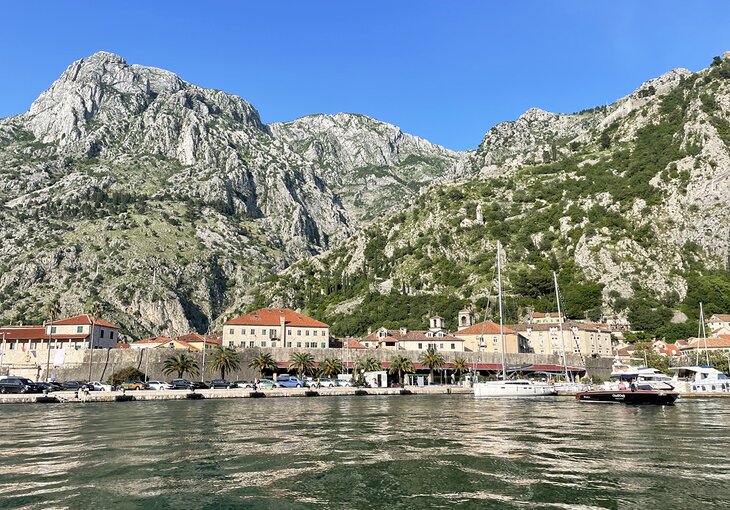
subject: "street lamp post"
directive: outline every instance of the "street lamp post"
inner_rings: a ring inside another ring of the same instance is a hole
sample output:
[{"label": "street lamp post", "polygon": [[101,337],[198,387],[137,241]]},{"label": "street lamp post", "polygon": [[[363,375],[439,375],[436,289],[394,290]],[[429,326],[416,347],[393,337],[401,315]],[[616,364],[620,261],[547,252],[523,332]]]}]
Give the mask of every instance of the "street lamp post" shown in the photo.
[{"label": "street lamp post", "polygon": [[46,382],[50,382],[50,352],[51,346],[53,339],[53,325],[52,327],[53,320],[52,316],[49,327],[49,340],[47,348],[47,352],[46,375]]}]

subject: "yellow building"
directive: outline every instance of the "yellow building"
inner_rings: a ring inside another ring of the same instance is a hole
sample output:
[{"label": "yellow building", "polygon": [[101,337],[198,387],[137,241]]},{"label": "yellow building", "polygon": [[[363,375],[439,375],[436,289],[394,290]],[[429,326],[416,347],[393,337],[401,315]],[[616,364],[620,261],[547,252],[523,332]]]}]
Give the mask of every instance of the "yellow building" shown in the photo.
[{"label": "yellow building", "polygon": [[[487,320],[456,331],[453,335],[464,341],[464,350],[472,352],[490,352],[488,353],[502,352],[502,345],[500,333],[500,326],[493,321]],[[505,345],[505,353],[524,353],[529,352],[529,346],[526,340],[520,338],[516,332],[510,327],[504,326],[503,330]]]},{"label": "yellow building", "polygon": [[280,347],[303,348],[329,348],[329,326],[321,322],[289,309],[269,308],[263,308],[224,323],[223,336],[223,345],[234,347]]},{"label": "yellow building", "polygon": [[563,336],[561,337],[560,323],[522,324],[510,325],[529,345],[531,352],[538,354],[562,354],[564,337],[565,349],[567,353],[579,353],[584,356],[612,357],[613,350],[610,328],[604,324],[585,322],[568,321],[563,323]]}]

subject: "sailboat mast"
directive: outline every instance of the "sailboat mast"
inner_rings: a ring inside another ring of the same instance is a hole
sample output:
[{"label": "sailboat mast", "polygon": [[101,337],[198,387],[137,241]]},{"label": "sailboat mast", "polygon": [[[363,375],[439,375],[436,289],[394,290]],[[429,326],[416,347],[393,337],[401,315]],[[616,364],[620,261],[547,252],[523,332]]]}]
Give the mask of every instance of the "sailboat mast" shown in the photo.
[{"label": "sailboat mast", "polygon": [[558,316],[562,346],[563,363],[564,367],[564,371],[566,382],[570,382],[567,364],[567,358],[565,341],[560,301],[559,288],[558,286],[557,275],[555,271],[553,273],[554,278],[554,282],[556,297]]},{"label": "sailboat mast", "polygon": [[700,301],[700,327],[702,332],[702,336],[704,340],[704,346],[706,361],[706,365],[710,367],[709,355],[707,347],[707,339],[705,326],[704,322],[703,305]]},{"label": "sailboat mast", "polygon": [[501,245],[499,241],[497,243],[497,262],[498,284],[499,319],[500,323],[500,327],[501,349],[502,353],[501,357],[502,365],[502,379],[506,380],[505,342],[503,326],[502,290],[501,271]]}]

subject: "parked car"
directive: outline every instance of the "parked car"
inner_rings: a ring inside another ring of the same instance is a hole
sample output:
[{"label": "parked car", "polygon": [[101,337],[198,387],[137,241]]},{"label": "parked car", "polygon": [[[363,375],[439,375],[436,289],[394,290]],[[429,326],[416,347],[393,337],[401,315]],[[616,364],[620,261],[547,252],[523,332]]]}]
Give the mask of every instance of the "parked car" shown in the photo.
[{"label": "parked car", "polygon": [[270,389],[280,387],[277,383],[270,379],[263,379],[259,381],[257,388],[260,389]]},{"label": "parked car", "polygon": [[212,380],[210,384],[210,388],[215,389],[228,389],[236,387],[235,383],[230,383],[232,382],[225,380],[219,379],[217,380]]},{"label": "parked car", "polygon": [[52,381],[48,381],[44,382],[39,382],[35,383],[41,387],[42,391],[47,392],[59,391],[63,389],[62,384]]},{"label": "parked car", "polygon": [[171,389],[176,390],[180,390],[182,389],[189,390],[193,388],[193,384],[191,381],[184,379],[175,379],[170,382]]},{"label": "parked car", "polygon": [[99,381],[94,381],[85,385],[89,390],[90,391],[112,391],[112,386],[108,384],[105,384]]},{"label": "parked car", "polygon": [[164,381],[148,381],[148,385],[149,389],[154,390],[167,390],[172,389],[172,386],[168,383]]},{"label": "parked car", "polygon": [[149,388],[146,383],[142,381],[124,381],[120,386],[121,389],[128,390],[144,390]]},{"label": "parked car", "polygon": [[322,387],[327,387],[331,388],[337,386],[337,381],[333,379],[329,378],[320,378],[319,381],[319,386]]},{"label": "parked car", "polygon": [[253,388],[254,385],[253,382],[245,381],[234,381],[236,382],[232,383],[232,387],[237,388]]},{"label": "parked car", "polygon": [[209,389],[210,387],[209,385],[204,382],[200,381],[195,381],[197,382],[192,382],[192,389]]},{"label": "parked car", "polygon": [[295,376],[280,376],[276,381],[278,386],[288,388],[300,388],[307,387],[307,383]]},{"label": "parked car", "polygon": [[66,381],[62,384],[62,389],[66,391],[75,391],[83,388],[87,385],[86,381],[74,380]]},{"label": "parked car", "polygon": [[339,387],[352,387],[352,382],[348,380],[337,379],[336,381],[336,385]]},{"label": "parked car", "polygon": [[7,393],[40,393],[43,391],[41,386],[24,377],[14,377],[8,377],[0,381],[0,393],[4,394]]}]

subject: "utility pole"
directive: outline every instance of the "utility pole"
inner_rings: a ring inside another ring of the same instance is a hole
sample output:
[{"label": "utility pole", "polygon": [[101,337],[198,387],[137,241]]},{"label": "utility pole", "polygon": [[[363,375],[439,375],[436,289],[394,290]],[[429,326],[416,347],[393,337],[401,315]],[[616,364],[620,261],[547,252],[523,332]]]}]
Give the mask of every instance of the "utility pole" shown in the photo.
[{"label": "utility pole", "polygon": [[51,344],[53,340],[53,326],[52,326],[54,319],[53,315],[51,317],[50,324],[46,327],[49,327],[49,340],[47,348],[47,352],[46,375],[46,382],[50,382],[50,356]]}]

